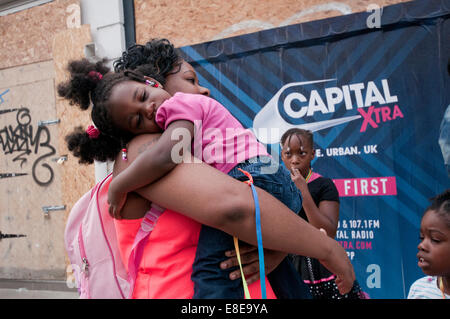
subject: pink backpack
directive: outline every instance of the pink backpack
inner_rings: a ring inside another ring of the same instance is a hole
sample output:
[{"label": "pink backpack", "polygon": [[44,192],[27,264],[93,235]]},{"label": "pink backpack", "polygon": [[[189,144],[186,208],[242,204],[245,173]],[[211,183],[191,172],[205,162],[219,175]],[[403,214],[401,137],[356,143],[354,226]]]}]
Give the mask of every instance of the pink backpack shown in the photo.
[{"label": "pink backpack", "polygon": [[78,290],[81,298],[108,299],[116,299],[131,298],[138,269],[144,247],[157,219],[163,210],[155,205],[146,213],[135,239],[128,263],[128,273],[120,255],[113,217],[109,216],[106,198],[111,175],[108,175],[105,179],[97,184],[79,199],[73,207],[67,220],[64,237],[66,250],[74,273]]}]

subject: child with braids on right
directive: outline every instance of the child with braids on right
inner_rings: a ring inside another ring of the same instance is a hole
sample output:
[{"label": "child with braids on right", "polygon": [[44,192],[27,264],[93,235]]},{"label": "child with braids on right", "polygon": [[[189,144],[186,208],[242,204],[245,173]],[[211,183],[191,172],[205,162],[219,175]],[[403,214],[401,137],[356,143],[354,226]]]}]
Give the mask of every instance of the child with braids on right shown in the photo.
[{"label": "child with braids on right", "polygon": [[426,209],[421,221],[420,232],[420,242],[418,246],[419,251],[417,255],[418,261],[418,265],[427,276],[421,278],[417,280],[412,284],[408,295],[408,299],[446,299],[450,298],[450,189],[447,190],[433,198],[430,206]]},{"label": "child with braids on right", "polygon": [[[58,87],[58,94],[87,109],[91,99],[93,104],[91,116],[96,127],[91,127],[86,134],[80,129],[68,139],[69,149],[81,158],[81,162],[91,163],[96,160],[114,159],[121,148],[126,161],[126,145],[135,135],[147,133],[163,133],[153,147],[143,152],[128,168],[113,178],[109,188],[109,199],[113,213],[117,218],[128,193],[153,182],[162,177],[170,171],[180,162],[173,161],[173,149],[177,155],[191,151],[191,144],[194,139],[194,134],[202,134],[201,151],[209,157],[203,158],[205,162],[239,180],[248,178],[238,169],[249,171],[253,175],[255,184],[273,194],[273,188],[277,189],[274,195],[293,211],[298,211],[301,206],[301,198],[290,178],[289,172],[281,166],[272,174],[262,174],[264,167],[268,165],[268,161],[261,159],[269,155],[264,147],[218,102],[204,95],[177,93],[171,97],[162,87],[162,79],[146,77],[139,70],[133,71],[128,70],[117,74],[107,74],[101,62],[94,65],[86,60],[70,63],[69,68],[72,77],[70,81]],[[208,231],[203,234],[204,226],[200,235],[196,258],[194,262],[192,279],[195,283],[196,291],[194,298],[243,298],[242,285],[228,279],[228,272],[218,272],[218,265],[223,259],[224,251],[233,249],[232,236],[208,226]],[[221,157],[220,148],[224,149],[227,142],[235,143],[235,138],[240,139],[236,134],[247,135],[233,150],[231,159],[225,156]],[[336,282],[342,291],[348,291],[350,283],[348,276],[338,277]],[[230,141],[219,138],[220,133],[224,135],[229,127],[235,134]],[[187,132],[188,137],[180,149],[179,137]],[[207,137],[205,126],[211,128]],[[196,127],[199,120],[204,127]],[[351,268],[347,257],[346,264]],[[209,146],[209,153],[204,151]],[[205,120],[204,116],[211,116]]]}]

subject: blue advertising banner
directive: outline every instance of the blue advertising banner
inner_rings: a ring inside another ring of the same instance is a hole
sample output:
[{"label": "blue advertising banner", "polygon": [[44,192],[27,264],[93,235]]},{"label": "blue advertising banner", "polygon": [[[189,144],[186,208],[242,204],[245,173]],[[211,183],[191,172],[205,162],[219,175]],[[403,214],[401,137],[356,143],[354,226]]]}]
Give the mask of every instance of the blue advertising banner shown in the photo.
[{"label": "blue advertising banner", "polygon": [[[371,298],[406,298],[411,284],[424,275],[418,266],[416,257],[421,217],[431,197],[450,187],[450,183],[439,142],[440,126],[446,109],[450,102],[450,77],[446,68],[450,57],[450,1],[411,1],[387,7],[380,11],[366,12],[283,27],[226,39],[180,48],[188,62],[192,63],[199,75],[199,82],[210,89],[212,97],[221,102],[247,128],[252,129],[261,142],[265,143],[273,154],[279,151],[279,137],[290,127],[306,128],[314,132],[316,156],[312,166],[315,171],[334,180],[340,195],[340,220],[336,238],[347,251],[354,266],[358,281]],[[377,26],[377,13],[381,19]]]}]

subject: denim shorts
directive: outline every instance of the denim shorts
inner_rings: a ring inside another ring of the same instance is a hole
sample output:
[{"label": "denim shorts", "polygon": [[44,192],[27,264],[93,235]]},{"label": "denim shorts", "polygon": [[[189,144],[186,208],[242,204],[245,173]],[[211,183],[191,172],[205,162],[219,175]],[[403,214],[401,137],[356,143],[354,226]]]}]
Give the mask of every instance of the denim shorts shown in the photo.
[{"label": "denim shorts", "polygon": [[263,189],[282,202],[294,212],[298,214],[302,207],[302,200],[301,195],[295,184],[291,179],[290,173],[285,166],[277,162],[273,162],[269,156],[258,156],[240,163],[231,170],[228,175],[240,181],[245,181],[249,179],[240,171],[237,169],[239,168],[251,174],[255,185]]}]

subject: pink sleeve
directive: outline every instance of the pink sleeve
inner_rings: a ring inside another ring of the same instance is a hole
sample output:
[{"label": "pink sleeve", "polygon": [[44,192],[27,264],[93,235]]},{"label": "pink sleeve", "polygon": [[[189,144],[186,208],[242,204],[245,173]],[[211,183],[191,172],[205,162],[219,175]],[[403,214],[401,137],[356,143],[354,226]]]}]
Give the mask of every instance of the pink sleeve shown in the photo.
[{"label": "pink sleeve", "polygon": [[202,95],[192,94],[176,93],[173,97],[166,101],[158,108],[155,120],[158,125],[165,130],[169,125],[171,123],[178,120],[187,120],[193,123],[197,120],[203,121],[206,110],[209,105]]}]

